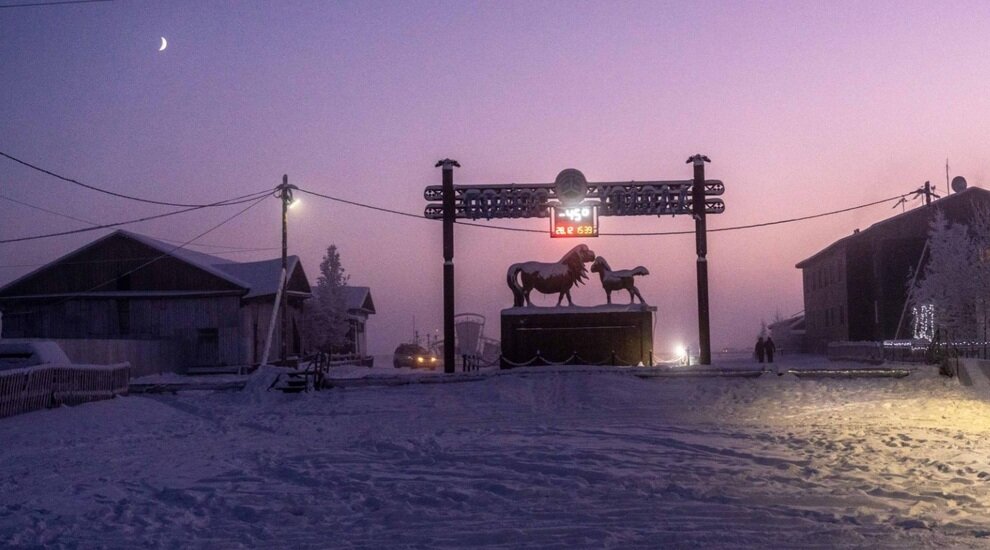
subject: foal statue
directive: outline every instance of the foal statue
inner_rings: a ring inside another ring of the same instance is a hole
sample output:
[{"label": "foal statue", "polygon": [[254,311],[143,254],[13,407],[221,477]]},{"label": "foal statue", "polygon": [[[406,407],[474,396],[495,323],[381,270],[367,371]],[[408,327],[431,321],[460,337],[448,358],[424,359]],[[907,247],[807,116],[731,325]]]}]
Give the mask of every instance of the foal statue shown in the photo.
[{"label": "foal statue", "polygon": [[634,276],[644,276],[650,273],[644,266],[638,266],[630,270],[624,270],[612,271],[609,265],[603,257],[598,256],[592,264],[590,271],[599,273],[602,285],[607,297],[607,303],[611,305],[611,292],[624,289],[628,291],[630,296],[630,303],[634,303],[634,298],[638,297],[641,303],[645,304],[644,300],[634,283]]}]

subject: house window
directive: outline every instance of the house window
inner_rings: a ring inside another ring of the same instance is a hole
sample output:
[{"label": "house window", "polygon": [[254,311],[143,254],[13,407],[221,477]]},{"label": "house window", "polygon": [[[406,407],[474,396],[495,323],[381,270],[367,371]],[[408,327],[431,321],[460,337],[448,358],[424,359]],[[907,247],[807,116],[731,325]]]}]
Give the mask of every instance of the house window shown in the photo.
[{"label": "house window", "polygon": [[845,315],[844,306],[840,305],[838,310],[839,312],[839,325],[844,325],[845,323]]}]

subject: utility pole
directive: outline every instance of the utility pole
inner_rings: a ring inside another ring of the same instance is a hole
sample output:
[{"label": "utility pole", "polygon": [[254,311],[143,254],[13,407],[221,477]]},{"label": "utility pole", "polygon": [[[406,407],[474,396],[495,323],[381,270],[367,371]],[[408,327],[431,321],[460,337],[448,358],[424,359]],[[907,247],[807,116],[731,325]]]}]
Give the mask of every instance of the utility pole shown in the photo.
[{"label": "utility pole", "polygon": [[935,191],[932,187],[930,181],[926,181],[924,186],[916,191],[916,195],[924,195],[925,199],[925,206],[931,205],[932,197],[939,198]]},{"label": "utility pole", "polygon": [[710,162],[709,158],[701,154],[696,154],[688,159],[687,163],[693,164],[692,204],[692,213],[695,220],[696,237],[697,267],[698,314],[699,322],[699,343],[700,347],[699,364],[704,365],[711,365],[710,328],[708,280],[705,198],[705,163]]},{"label": "utility pole", "polygon": [[444,331],[444,373],[455,373],[455,338],[454,315],[455,310],[454,297],[454,270],[453,257],[454,253],[453,232],[455,217],[455,195],[453,181],[453,167],[461,167],[456,160],[444,159],[436,163],[435,167],[442,167],[443,253],[444,262],[443,267]]},{"label": "utility pole", "polygon": [[281,261],[283,277],[282,275],[281,302],[277,305],[280,309],[280,361],[283,367],[287,364],[288,346],[288,330],[287,291],[289,276],[287,268],[287,216],[288,208],[293,199],[293,191],[298,187],[288,184],[288,175],[283,175],[282,184],[277,187],[279,197],[282,203],[282,252]]}]

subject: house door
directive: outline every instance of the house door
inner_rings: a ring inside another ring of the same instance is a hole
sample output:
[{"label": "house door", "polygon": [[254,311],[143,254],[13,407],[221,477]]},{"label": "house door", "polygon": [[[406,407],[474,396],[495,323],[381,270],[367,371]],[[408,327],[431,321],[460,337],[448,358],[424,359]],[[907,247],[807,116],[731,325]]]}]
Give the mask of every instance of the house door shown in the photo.
[{"label": "house door", "polygon": [[219,355],[219,346],[218,329],[213,328],[207,329],[198,329],[197,333],[196,354],[196,360],[195,362],[197,366],[212,366],[220,364]]}]

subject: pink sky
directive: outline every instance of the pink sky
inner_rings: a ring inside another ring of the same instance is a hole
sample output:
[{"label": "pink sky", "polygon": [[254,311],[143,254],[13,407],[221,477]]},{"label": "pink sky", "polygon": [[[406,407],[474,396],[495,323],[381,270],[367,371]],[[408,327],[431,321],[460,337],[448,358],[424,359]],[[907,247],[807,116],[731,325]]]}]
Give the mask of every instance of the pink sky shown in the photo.
[{"label": "pink sky", "polygon": [[[591,180],[689,179],[688,156],[700,152],[713,158],[707,176],[725,181],[726,213],[710,218],[709,228],[756,223],[843,208],[909,192],[931,179],[945,193],[945,159],[974,185],[986,186],[990,137],[990,3],[699,2],[279,3],[115,3],[0,10],[0,150],[90,184],[146,197],[183,202],[212,201],[276,186],[285,172],[296,185],[347,199],[422,214],[424,186],[441,182],[435,161],[446,156],[461,161],[455,183],[551,181],[562,168],[577,167]],[[314,281],[325,246],[336,243],[353,284],[370,286],[379,312],[369,326],[372,352],[387,353],[412,334],[413,316],[420,331],[441,327],[441,225],[308,198],[290,216],[290,246]],[[855,229],[892,215],[891,203],[816,221],[709,235],[713,347],[749,345],[763,320],[803,310],[800,273],[793,265]],[[658,306],[657,351],[697,339],[693,236],[676,237],[603,237],[584,241],[617,268],[644,264],[652,273],[639,284],[645,298]],[[457,311],[485,314],[490,336],[498,336],[498,311],[512,302],[503,278],[509,263],[526,260],[555,260],[577,242],[477,228],[456,228]],[[88,192],[0,159],[0,195],[94,221],[116,221],[164,210]],[[278,247],[279,205],[274,198],[206,237],[201,242],[246,247]],[[0,200],[0,239],[70,229],[82,224]],[[0,246],[0,266],[40,265],[103,234],[99,233]],[[128,228],[160,238],[189,239],[234,211],[188,214]],[[602,218],[602,232],[691,230],[688,218]],[[591,305],[605,300],[596,280],[574,293],[577,303]],[[0,267],[0,285],[25,273],[31,267]],[[547,219],[493,223],[547,230]],[[230,256],[247,260],[277,256],[274,250]],[[169,39],[169,49],[158,53],[159,36]]]}]

